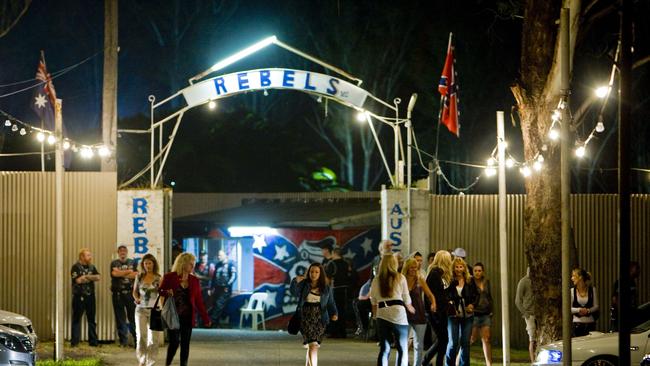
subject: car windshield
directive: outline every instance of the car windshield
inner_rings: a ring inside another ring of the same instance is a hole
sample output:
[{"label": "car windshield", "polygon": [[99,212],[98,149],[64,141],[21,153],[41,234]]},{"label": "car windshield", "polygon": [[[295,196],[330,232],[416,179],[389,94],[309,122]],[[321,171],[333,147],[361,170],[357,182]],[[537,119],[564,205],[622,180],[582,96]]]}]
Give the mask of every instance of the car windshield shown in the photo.
[{"label": "car windshield", "polygon": [[27,333],[27,330],[22,326],[15,324],[1,324],[6,327],[11,328],[18,331],[22,333]]},{"label": "car windshield", "polygon": [[632,334],[637,334],[645,332],[649,330],[650,328],[650,320],[647,321],[633,328],[631,331]]}]

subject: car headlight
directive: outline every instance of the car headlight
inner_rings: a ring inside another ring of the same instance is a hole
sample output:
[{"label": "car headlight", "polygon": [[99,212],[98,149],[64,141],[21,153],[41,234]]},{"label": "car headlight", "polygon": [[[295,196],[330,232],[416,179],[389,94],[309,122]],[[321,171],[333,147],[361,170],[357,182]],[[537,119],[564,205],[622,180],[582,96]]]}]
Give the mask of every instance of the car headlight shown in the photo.
[{"label": "car headlight", "polygon": [[19,341],[13,336],[9,334],[1,333],[0,334],[0,344],[9,349],[13,351],[16,351],[19,347]]},{"label": "car headlight", "polygon": [[556,350],[551,350],[543,349],[537,356],[537,358],[536,363],[547,364],[561,363],[562,361],[562,351]]}]

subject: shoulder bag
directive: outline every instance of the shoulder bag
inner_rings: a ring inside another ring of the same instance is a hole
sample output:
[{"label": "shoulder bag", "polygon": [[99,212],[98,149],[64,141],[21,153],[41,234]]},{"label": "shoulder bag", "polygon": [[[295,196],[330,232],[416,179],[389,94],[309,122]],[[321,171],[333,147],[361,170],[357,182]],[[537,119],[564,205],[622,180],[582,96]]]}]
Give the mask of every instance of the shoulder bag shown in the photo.
[{"label": "shoulder bag", "polygon": [[152,309],[151,308],[151,312],[149,324],[149,329],[153,330],[154,331],[163,331],[164,329],[160,307],[159,309],[158,304],[160,298],[159,294]]}]

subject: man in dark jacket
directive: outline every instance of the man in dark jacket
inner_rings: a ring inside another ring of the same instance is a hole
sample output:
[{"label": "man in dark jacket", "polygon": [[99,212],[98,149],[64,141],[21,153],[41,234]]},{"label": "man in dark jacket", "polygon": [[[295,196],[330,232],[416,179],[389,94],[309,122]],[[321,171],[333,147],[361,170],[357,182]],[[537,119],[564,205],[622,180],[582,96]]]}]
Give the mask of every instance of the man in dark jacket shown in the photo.
[{"label": "man in dark jacket", "polygon": [[350,266],[342,257],[342,251],[339,247],[332,250],[331,260],[327,264],[325,268],[328,278],[332,279],[333,296],[338,312],[338,320],[332,323],[330,336],[333,338],[346,338],[346,310],[348,306],[349,294],[352,283],[351,282],[352,275]]},{"label": "man in dark jacket", "polygon": [[216,299],[211,313],[212,324],[216,328],[228,301],[232,294],[232,288],[237,276],[236,269],[234,265],[223,250],[220,250],[218,254],[218,259],[212,280],[211,287],[212,296]]}]

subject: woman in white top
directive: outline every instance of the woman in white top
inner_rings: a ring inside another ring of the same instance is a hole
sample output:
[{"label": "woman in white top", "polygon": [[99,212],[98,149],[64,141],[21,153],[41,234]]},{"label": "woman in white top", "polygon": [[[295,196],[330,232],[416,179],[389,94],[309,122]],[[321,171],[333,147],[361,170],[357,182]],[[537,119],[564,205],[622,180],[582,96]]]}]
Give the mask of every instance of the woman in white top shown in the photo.
[{"label": "woman in white top", "polygon": [[159,266],[155,257],[151,254],[146,254],[141,260],[139,266],[139,272],[135,279],[133,290],[133,295],[136,305],[135,317],[136,333],[136,355],[140,366],[150,366],[154,364],[158,349],[158,345],[157,341],[161,332],[153,331],[149,329],[151,310],[153,308],[158,296],[158,290],[161,278],[159,271]]},{"label": "woman in white top", "polygon": [[397,351],[396,366],[408,366],[408,322],[406,310],[414,314],[415,310],[411,304],[411,300],[406,279],[402,274],[397,271],[397,259],[392,253],[392,245],[385,241],[382,245],[382,256],[377,276],[373,280],[370,291],[373,316],[377,319],[377,328],[380,349],[377,362],[377,366],[387,366],[390,353],[390,343],[394,336]]},{"label": "woman in white top", "polygon": [[575,337],[588,335],[590,331],[595,330],[595,320],[594,315],[598,313],[599,309],[598,301],[595,288],[590,285],[591,277],[588,272],[581,268],[577,268],[572,271],[571,279],[575,287],[571,291],[571,311],[573,315],[573,335]]}]

